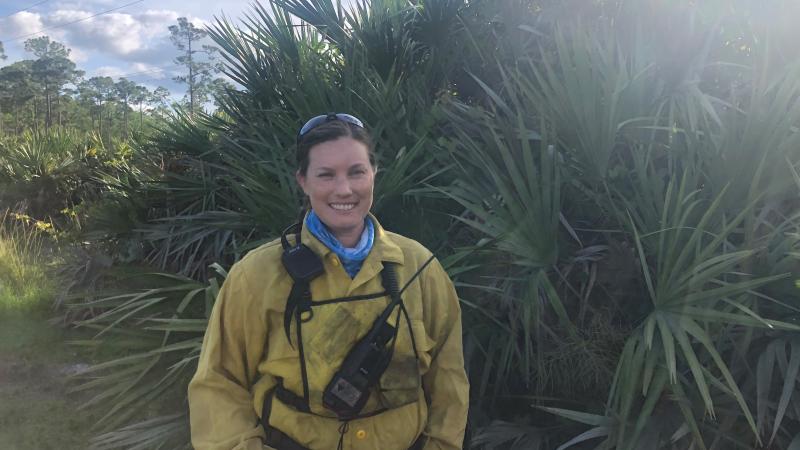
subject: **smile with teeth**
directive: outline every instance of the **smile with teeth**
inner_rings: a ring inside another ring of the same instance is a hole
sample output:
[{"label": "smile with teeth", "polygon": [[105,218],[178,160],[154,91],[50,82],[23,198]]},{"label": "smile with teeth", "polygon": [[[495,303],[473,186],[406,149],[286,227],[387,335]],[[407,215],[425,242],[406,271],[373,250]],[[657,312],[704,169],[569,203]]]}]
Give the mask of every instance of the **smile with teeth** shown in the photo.
[{"label": "smile with teeth", "polygon": [[329,204],[330,207],[336,210],[345,211],[353,209],[356,205],[356,203],[333,203]]}]

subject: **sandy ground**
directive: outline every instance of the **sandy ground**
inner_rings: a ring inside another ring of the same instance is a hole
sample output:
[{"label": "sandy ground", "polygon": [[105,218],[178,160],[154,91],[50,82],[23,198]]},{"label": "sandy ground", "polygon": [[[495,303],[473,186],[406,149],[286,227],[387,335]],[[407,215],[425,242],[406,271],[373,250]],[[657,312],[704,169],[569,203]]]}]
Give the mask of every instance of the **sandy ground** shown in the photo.
[{"label": "sandy ground", "polygon": [[90,414],[77,408],[85,399],[81,395],[68,393],[68,377],[87,367],[64,341],[65,335],[64,331],[46,323],[43,319],[0,317],[0,450],[45,450],[49,449],[70,450],[86,449],[93,419]]}]

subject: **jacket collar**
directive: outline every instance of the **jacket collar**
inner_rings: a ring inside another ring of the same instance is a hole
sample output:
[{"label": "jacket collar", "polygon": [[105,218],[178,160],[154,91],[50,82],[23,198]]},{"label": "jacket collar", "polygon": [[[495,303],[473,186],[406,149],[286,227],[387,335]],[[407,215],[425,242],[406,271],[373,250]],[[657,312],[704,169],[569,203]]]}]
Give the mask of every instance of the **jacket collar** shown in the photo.
[{"label": "jacket collar", "polygon": [[[400,247],[390,238],[377,219],[373,214],[369,213],[368,216],[373,222],[375,230],[375,235],[372,249],[363,264],[378,262],[390,262],[400,264],[404,264],[404,256]],[[302,242],[310,248],[323,259],[333,252],[315,237],[304,225],[301,234]]]},{"label": "jacket collar", "polygon": [[[366,284],[381,272],[384,266],[383,262],[389,262],[401,265],[404,263],[404,256],[400,247],[391,239],[373,214],[368,215],[373,222],[375,230],[375,234],[372,248],[355,278],[351,280],[347,286],[345,295],[352,295],[360,287]],[[329,258],[329,254],[333,253],[330,249],[321,242],[304,226],[301,233],[302,242],[310,248],[316,253],[326,262]]]}]

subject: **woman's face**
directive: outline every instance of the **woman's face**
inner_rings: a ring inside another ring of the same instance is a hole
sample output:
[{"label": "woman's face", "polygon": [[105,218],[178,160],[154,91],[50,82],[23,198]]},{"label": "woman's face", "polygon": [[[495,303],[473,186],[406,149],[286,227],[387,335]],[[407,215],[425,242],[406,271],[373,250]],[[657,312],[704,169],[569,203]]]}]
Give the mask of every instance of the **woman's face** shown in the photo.
[{"label": "woman's face", "polygon": [[369,160],[367,147],[362,143],[349,137],[343,137],[335,140],[323,142],[313,146],[309,152],[309,164],[305,176],[298,171],[296,178],[301,187],[310,200],[311,206],[320,219],[345,246],[352,247],[357,243],[363,230],[364,220],[372,205],[375,172]]}]

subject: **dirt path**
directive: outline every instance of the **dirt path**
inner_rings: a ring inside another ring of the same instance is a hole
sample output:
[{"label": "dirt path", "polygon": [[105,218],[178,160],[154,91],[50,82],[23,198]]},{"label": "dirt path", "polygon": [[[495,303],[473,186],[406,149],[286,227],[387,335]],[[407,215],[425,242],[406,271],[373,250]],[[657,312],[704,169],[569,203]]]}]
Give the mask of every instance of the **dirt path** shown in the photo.
[{"label": "dirt path", "polygon": [[68,376],[86,367],[81,357],[65,341],[75,338],[74,334],[59,327],[48,324],[44,318],[29,314],[2,314],[0,318],[0,450],[83,450],[87,448],[91,425],[95,421],[89,412],[79,410],[78,406],[85,400],[85,396],[67,393]]}]

